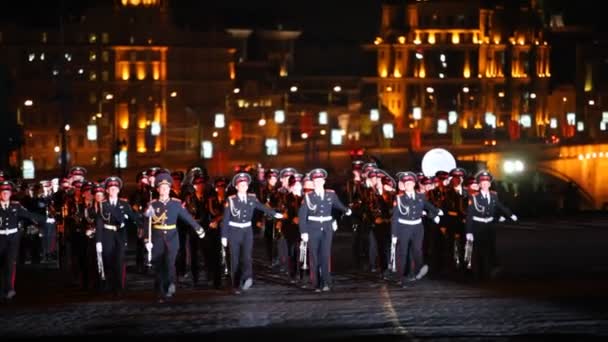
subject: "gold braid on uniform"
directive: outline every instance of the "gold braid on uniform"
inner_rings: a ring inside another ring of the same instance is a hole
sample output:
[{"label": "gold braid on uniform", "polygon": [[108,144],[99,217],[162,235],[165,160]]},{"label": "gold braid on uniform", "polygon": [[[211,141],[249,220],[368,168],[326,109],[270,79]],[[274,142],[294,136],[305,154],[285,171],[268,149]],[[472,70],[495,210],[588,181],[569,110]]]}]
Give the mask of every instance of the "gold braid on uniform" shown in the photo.
[{"label": "gold braid on uniform", "polygon": [[164,225],[165,222],[167,218],[166,213],[167,212],[163,212],[163,214],[159,216],[158,217],[155,213],[152,217],[152,223],[155,225]]}]

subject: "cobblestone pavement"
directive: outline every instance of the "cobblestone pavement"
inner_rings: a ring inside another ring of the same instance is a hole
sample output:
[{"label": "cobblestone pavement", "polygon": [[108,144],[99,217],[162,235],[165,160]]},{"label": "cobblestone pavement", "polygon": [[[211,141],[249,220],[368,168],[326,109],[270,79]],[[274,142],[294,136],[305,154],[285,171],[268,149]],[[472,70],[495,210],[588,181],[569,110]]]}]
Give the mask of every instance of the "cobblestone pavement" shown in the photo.
[{"label": "cobblestone pavement", "polygon": [[180,281],[176,297],[171,303],[158,304],[154,300],[152,275],[128,273],[128,293],[120,299],[97,293],[87,293],[71,286],[59,270],[44,266],[24,265],[18,272],[17,300],[0,306],[0,337],[36,338],[44,336],[59,338],[106,335],[123,335],[133,339],[198,339],[202,336],[221,338],[233,337],[302,340],[380,339],[385,340],[515,340],[544,339],[557,336],[574,339],[605,338],[608,334],[608,252],[606,245],[608,234],[608,218],[600,218],[588,222],[561,220],[549,223],[528,222],[516,225],[503,225],[498,234],[498,251],[505,270],[498,279],[479,283],[463,279],[428,277],[403,290],[392,281],[383,281],[369,272],[354,270],[350,267],[350,233],[340,231],[334,242],[334,285],[329,293],[317,293],[288,282],[285,276],[268,268],[262,257],[262,241],[256,241],[255,279],[253,288],[241,295],[233,295],[227,290],[208,289],[205,285],[193,287],[187,278]]}]

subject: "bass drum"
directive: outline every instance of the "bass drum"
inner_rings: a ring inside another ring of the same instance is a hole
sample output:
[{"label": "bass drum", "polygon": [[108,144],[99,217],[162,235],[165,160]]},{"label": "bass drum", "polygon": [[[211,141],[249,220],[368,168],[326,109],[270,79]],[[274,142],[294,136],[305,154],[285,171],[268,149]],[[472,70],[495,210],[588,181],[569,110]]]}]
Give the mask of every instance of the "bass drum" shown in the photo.
[{"label": "bass drum", "polygon": [[422,162],[421,169],[425,176],[430,177],[435,175],[437,171],[446,171],[448,172],[455,168],[456,168],[456,161],[452,154],[446,150],[441,148],[435,148],[428,151],[423,157]]}]

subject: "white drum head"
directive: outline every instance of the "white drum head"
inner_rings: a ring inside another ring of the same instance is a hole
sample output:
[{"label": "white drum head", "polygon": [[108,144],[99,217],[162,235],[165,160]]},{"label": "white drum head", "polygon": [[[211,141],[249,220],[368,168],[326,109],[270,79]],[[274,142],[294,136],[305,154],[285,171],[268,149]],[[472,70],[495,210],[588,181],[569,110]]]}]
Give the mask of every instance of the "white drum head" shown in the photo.
[{"label": "white drum head", "polygon": [[423,158],[421,167],[423,172],[426,177],[435,176],[437,171],[445,171],[449,172],[454,168],[456,168],[456,161],[454,157],[446,150],[441,148],[435,148],[430,150],[425,154]]}]

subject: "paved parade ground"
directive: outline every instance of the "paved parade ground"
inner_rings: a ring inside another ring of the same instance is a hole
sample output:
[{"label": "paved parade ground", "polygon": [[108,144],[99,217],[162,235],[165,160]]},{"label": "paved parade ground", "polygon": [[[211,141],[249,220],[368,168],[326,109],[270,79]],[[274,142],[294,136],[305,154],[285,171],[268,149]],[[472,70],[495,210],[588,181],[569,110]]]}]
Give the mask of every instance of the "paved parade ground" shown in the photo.
[{"label": "paved parade ground", "polygon": [[255,340],[347,340],[490,340],[513,341],[564,337],[568,340],[608,338],[608,215],[593,214],[566,218],[553,218],[502,225],[498,229],[498,255],[504,267],[496,279],[477,283],[466,279],[432,275],[404,289],[389,281],[384,281],[366,271],[351,268],[350,232],[340,231],[334,239],[334,285],[330,292],[318,293],[290,283],[285,276],[268,268],[262,256],[263,242],[259,238],[255,243],[254,286],[248,291],[236,296],[228,290],[209,289],[204,281],[195,288],[188,279],[181,279],[175,299],[168,303],[158,304],[153,292],[153,275],[136,273],[129,267],[127,293],[119,298],[97,293],[88,293],[70,285],[65,274],[49,265],[22,265],[18,271],[17,296],[14,301],[0,306],[0,335],[3,341],[7,338],[34,338],[49,336],[63,340],[67,337],[80,338],[84,336],[117,335],[139,340],[181,341],[208,338]]}]

